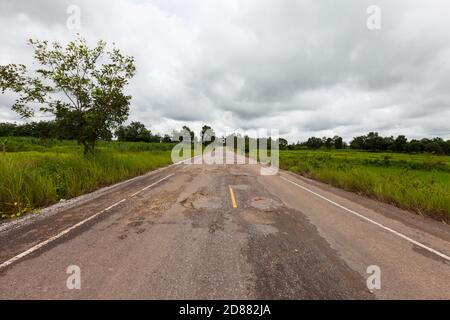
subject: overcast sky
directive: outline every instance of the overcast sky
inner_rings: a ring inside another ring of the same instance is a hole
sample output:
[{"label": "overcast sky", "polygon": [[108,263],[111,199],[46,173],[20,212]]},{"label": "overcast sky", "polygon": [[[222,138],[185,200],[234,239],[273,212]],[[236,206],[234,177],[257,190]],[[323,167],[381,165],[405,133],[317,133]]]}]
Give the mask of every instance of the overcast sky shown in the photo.
[{"label": "overcast sky", "polygon": [[[378,131],[384,135],[405,134],[409,137],[425,137],[440,136],[450,139],[450,0],[370,0],[154,0],[108,0],[64,1],[0,0],[0,64],[15,63],[32,64],[32,51],[25,41],[30,38],[66,41],[74,38],[77,31],[93,45],[99,38],[114,43],[125,53],[136,57],[137,74],[127,89],[132,96],[130,119],[141,121],[154,131],[167,132],[186,124],[197,131],[204,122],[210,124],[220,133],[230,129],[274,128],[291,141],[302,140],[310,136],[341,135],[347,140],[370,131]],[[20,121],[20,117],[10,110],[14,95],[0,95],[0,121]],[[78,5],[81,11],[81,29],[72,31],[66,26],[68,5]],[[381,8],[381,30],[370,30],[367,26],[367,9],[372,4]]]}]

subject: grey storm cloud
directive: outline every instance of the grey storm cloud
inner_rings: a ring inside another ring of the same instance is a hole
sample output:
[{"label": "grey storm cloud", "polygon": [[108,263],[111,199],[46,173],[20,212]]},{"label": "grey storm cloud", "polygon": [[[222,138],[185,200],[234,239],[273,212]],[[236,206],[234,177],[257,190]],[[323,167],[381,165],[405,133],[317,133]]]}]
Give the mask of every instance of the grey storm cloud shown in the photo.
[{"label": "grey storm cloud", "polygon": [[[342,135],[345,139],[374,130],[387,134],[405,134],[411,137],[439,135],[450,139],[450,96],[447,91],[450,86],[450,3],[445,0],[379,0],[375,1],[357,0],[334,1],[330,0],[210,0],[147,0],[112,1],[102,0],[26,1],[2,0],[0,4],[0,63],[22,62],[31,65],[32,51],[25,43],[29,37],[67,42],[79,33],[92,43],[100,39],[113,42],[126,53],[135,56],[138,70],[128,89],[133,98],[130,119],[143,122],[155,131],[168,132],[185,124],[197,130],[204,123],[212,124],[219,133],[231,129],[277,129],[292,142],[313,135]],[[78,5],[81,11],[81,30],[73,31],[66,27],[68,5]],[[374,4],[381,8],[381,30],[369,30],[366,26],[368,6]],[[12,96],[0,96],[0,121],[21,120],[10,109]]]}]

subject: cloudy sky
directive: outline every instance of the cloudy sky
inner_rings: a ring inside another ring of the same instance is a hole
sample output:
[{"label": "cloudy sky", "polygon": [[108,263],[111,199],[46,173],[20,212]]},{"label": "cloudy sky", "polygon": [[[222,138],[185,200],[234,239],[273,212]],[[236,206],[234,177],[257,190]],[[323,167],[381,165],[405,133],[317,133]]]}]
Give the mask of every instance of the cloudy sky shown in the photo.
[{"label": "cloudy sky", "polygon": [[[67,41],[74,38],[77,32],[93,44],[99,39],[114,42],[125,53],[136,57],[137,73],[127,90],[133,96],[130,119],[143,122],[154,131],[167,132],[186,124],[197,131],[204,122],[210,124],[220,133],[233,129],[279,128],[281,134],[293,142],[310,136],[341,135],[346,139],[375,130],[385,135],[405,134],[410,137],[440,136],[450,139],[450,1],[446,0],[338,0],[114,0],[62,0],[0,0],[0,64],[15,63],[32,64],[32,49],[25,44],[28,38]],[[14,95],[0,95],[0,121],[22,121],[10,108]],[[73,31],[67,27],[67,7],[77,5],[81,11],[81,28]],[[381,30],[370,30],[367,26],[369,5],[377,5],[381,10]]]}]

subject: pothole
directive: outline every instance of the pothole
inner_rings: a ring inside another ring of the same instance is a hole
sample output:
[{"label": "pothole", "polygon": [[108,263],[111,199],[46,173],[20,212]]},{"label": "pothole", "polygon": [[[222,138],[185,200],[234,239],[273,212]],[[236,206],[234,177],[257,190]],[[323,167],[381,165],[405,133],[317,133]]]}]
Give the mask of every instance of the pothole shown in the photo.
[{"label": "pothole", "polygon": [[194,209],[216,209],[221,207],[220,202],[220,198],[212,196],[210,196],[207,192],[203,191],[200,191],[193,194],[180,202],[185,208]]}]

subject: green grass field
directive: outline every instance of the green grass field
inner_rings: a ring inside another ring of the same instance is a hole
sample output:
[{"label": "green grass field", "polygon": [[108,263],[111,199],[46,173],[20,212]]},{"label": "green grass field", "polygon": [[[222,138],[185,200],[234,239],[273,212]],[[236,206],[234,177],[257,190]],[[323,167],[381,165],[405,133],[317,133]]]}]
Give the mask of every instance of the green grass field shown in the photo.
[{"label": "green grass field", "polygon": [[38,208],[44,207],[55,203],[63,199],[68,199],[94,190],[147,172],[171,163],[170,156],[173,144],[116,142],[100,142],[96,151],[95,159],[84,159],[82,148],[73,141],[65,141],[30,138],[8,138],[6,152],[0,152],[0,218],[5,219],[19,216]]},{"label": "green grass field", "polygon": [[374,153],[342,150],[344,151],[280,151],[280,167],[320,181],[326,182],[338,187],[355,192],[393,204],[399,207],[412,210],[424,215],[429,215],[446,221],[450,221],[450,157],[438,156],[424,154],[414,155],[391,153]]},{"label": "green grass field", "polygon": [[[75,141],[62,141],[58,140],[16,137],[7,139],[6,152],[0,152],[0,219],[16,217],[36,209],[56,203],[61,199],[68,199],[94,190],[147,172],[171,163],[170,157],[173,144],[118,142],[99,142],[94,159],[85,159],[81,148]],[[450,157],[422,154],[414,155],[391,153],[373,153],[343,150],[339,151],[280,151],[280,164],[281,168],[355,192],[408,209],[424,214],[450,221]]]}]

